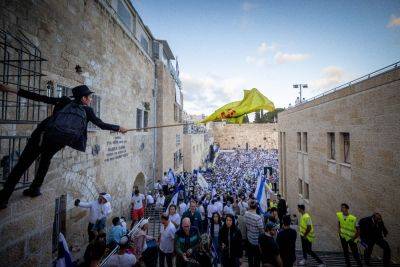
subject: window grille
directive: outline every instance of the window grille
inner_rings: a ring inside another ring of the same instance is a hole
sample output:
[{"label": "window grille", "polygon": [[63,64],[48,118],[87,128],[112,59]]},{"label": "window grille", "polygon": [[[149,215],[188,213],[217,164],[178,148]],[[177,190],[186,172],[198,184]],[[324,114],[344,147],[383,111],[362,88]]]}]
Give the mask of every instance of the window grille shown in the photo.
[{"label": "window grille", "polygon": [[[40,94],[48,95],[48,88],[42,88],[41,80],[44,75],[41,71],[42,63],[47,60],[43,59],[40,51],[21,31],[15,35],[0,29],[0,82],[9,85],[18,89],[23,89]],[[27,99],[5,92],[0,92],[0,123],[21,124],[35,124],[46,118],[48,113],[48,105]]]},{"label": "window grille", "polygon": [[346,163],[350,164],[350,137],[349,133],[342,133],[343,143],[343,159],[344,163]]},{"label": "window grille", "polygon": [[328,132],[328,158],[334,160],[335,160],[336,155],[335,150],[335,133],[330,132],[329,134]]},{"label": "window grille", "polygon": [[119,17],[125,26],[126,26],[132,33],[134,29],[133,26],[133,15],[125,4],[123,0],[118,0],[117,13]]},{"label": "window grille", "polygon": [[143,110],[138,108],[136,110],[136,127],[137,129],[142,128],[143,118]]},{"label": "window grille", "polygon": [[[0,136],[0,184],[4,184],[13,167],[16,165],[28,140],[29,136]],[[32,164],[28,170],[23,174],[16,187],[16,190],[19,189],[28,187],[31,183],[33,179],[35,172],[35,164]]]}]

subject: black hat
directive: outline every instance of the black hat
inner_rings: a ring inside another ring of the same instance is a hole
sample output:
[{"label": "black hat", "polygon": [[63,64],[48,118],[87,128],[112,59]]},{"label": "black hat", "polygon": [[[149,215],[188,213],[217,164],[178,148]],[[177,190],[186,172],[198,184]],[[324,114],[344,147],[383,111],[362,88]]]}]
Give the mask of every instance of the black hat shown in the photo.
[{"label": "black hat", "polygon": [[81,85],[77,86],[72,89],[72,93],[74,98],[79,99],[84,96],[87,96],[93,93],[88,87],[89,86],[84,85]]}]

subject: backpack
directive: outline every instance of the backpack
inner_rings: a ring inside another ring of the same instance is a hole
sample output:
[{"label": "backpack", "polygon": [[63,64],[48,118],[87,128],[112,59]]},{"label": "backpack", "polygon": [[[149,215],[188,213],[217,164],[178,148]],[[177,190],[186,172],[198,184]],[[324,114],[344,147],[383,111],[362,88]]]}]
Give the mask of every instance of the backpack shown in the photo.
[{"label": "backpack", "polygon": [[82,105],[75,102],[71,102],[68,104],[55,114],[54,114],[47,124],[45,135],[46,139],[52,142],[57,143],[61,143],[66,145],[70,145],[79,140],[85,131],[87,126],[87,122],[86,113]]}]

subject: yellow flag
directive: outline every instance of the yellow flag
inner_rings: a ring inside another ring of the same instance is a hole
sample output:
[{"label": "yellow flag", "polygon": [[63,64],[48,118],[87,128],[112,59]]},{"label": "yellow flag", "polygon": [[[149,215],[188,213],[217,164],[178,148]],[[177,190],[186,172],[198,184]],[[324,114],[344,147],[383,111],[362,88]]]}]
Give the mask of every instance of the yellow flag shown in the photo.
[{"label": "yellow flag", "polygon": [[260,110],[264,110],[273,111],[275,108],[273,102],[266,97],[255,88],[249,90],[244,90],[244,97],[241,101],[237,101],[229,103],[218,109],[212,114],[203,120],[202,119],[201,123],[205,123],[211,121],[217,121],[225,119],[226,120],[233,123],[242,123],[244,115]]}]

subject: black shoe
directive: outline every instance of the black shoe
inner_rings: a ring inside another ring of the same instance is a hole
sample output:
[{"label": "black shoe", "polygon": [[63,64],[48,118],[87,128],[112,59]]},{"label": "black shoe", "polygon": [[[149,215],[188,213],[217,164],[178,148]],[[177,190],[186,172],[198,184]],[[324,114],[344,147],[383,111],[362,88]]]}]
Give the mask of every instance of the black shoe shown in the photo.
[{"label": "black shoe", "polygon": [[41,195],[40,188],[28,188],[23,191],[23,195],[26,196],[32,197],[33,198]]},{"label": "black shoe", "polygon": [[8,202],[6,201],[0,201],[0,210],[8,208],[7,207]]}]

